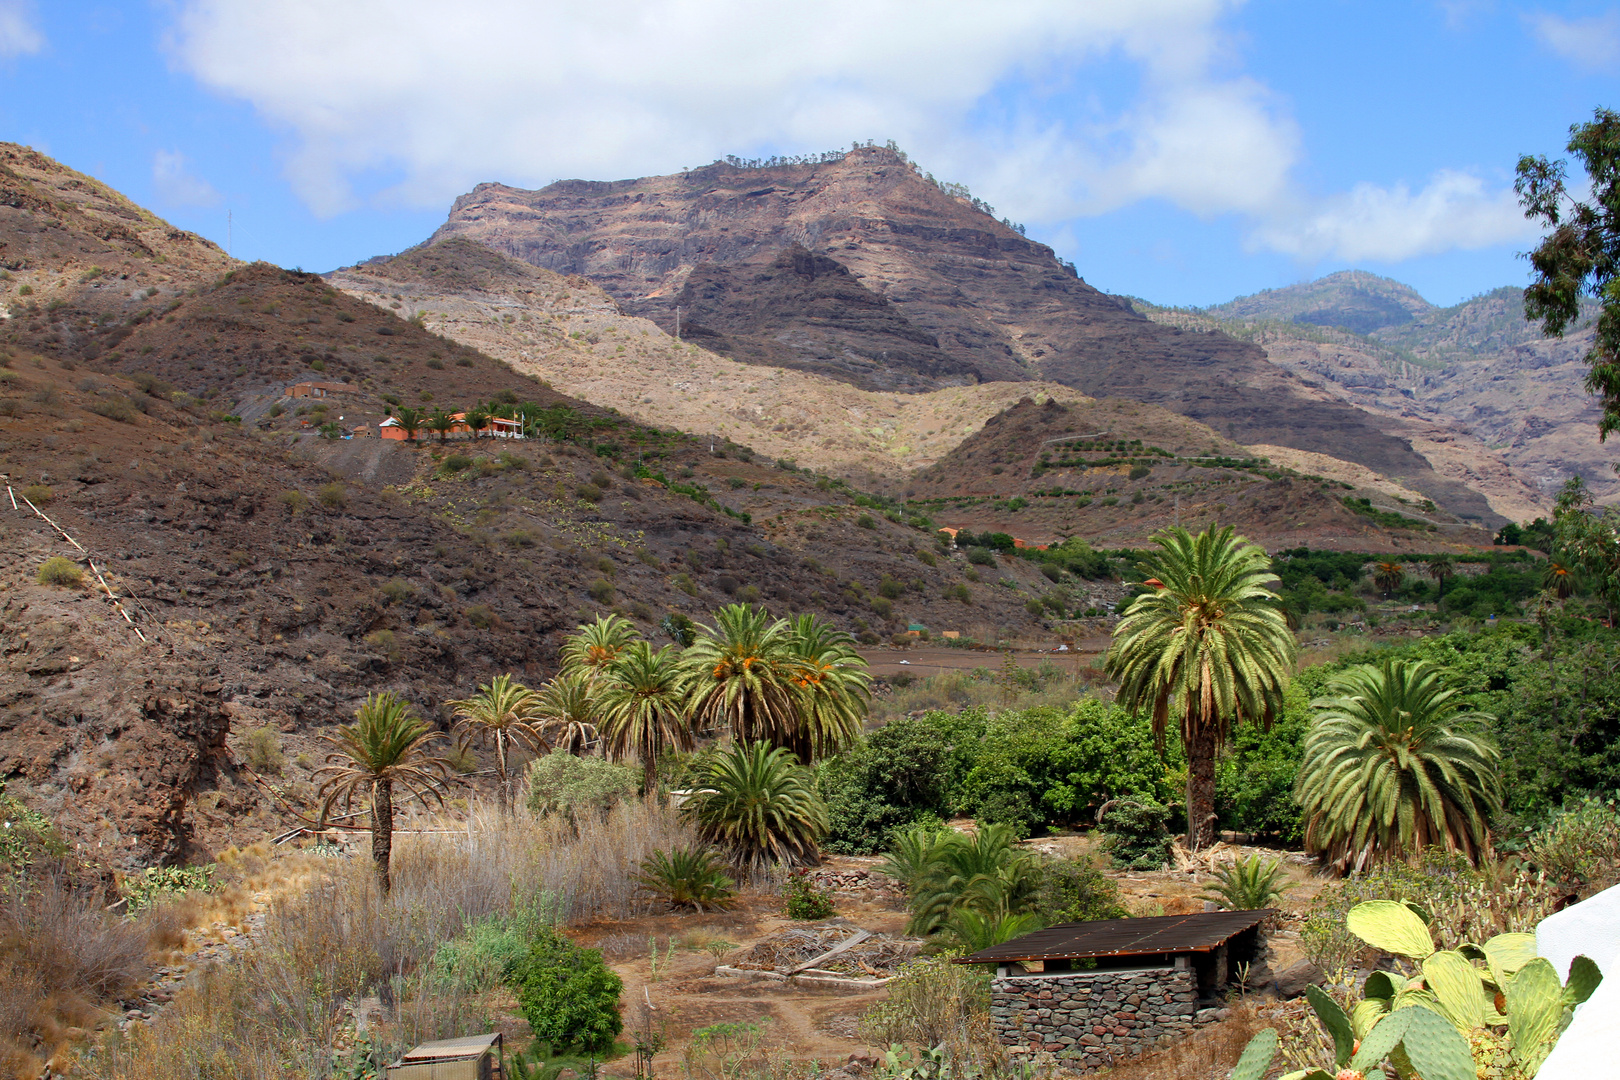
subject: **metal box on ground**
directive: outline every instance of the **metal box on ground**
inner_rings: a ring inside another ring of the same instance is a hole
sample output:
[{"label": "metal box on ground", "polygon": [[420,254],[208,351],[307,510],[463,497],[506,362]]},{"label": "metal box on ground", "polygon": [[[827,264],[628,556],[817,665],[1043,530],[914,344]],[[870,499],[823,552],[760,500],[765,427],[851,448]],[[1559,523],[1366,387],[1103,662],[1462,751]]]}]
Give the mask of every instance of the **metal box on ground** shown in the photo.
[{"label": "metal box on ground", "polygon": [[490,1033],[422,1044],[402,1055],[399,1061],[386,1067],[387,1080],[504,1080],[501,1067],[502,1037],[500,1033]]}]

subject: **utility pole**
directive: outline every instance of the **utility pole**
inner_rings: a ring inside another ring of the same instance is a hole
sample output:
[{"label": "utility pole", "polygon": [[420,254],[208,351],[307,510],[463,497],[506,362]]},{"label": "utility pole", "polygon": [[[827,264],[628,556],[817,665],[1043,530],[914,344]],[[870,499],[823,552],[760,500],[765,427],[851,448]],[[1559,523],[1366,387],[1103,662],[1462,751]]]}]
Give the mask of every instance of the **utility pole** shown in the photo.
[{"label": "utility pole", "polygon": [[675,311],[676,315],[675,330],[675,338],[679,343],[681,334],[681,308],[677,304]]}]

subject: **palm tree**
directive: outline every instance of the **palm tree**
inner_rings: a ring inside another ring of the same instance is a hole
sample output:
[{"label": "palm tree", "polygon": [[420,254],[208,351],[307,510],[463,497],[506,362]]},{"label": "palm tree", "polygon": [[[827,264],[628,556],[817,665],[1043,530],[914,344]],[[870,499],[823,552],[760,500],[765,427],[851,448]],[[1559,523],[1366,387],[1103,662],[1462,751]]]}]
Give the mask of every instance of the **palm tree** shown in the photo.
[{"label": "palm tree", "polygon": [[1153,537],[1163,552],[1140,569],[1157,583],[1152,592],[1137,596],[1116,628],[1104,670],[1121,683],[1116,701],[1130,711],[1150,711],[1154,734],[1161,744],[1174,717],[1189,761],[1186,789],[1189,847],[1195,850],[1214,839],[1214,769],[1216,753],[1233,723],[1245,719],[1269,725],[1277,713],[1296,659],[1296,643],[1268,583],[1276,580],[1264,550],[1235,535],[1231,527],[1211,527],[1196,536],[1177,526]]},{"label": "palm tree", "polygon": [[400,429],[405,432],[406,440],[414,440],[417,432],[422,426],[423,418],[420,411],[411,407],[401,407],[396,414]]},{"label": "palm tree", "polygon": [[577,668],[563,671],[543,685],[538,694],[537,712],[545,720],[556,747],[576,756],[582,755],[598,738],[597,720],[600,714],[600,707],[596,696],[597,684],[590,670]]},{"label": "palm tree", "polygon": [[814,614],[801,615],[791,623],[787,651],[799,669],[792,678],[799,695],[799,727],[784,744],[806,762],[837,754],[857,741],[870,695],[871,679],[866,661],[855,651],[853,637]]},{"label": "palm tree", "polygon": [[[992,926],[1012,918],[1031,914],[1041,878],[1037,857],[1014,847],[1015,834],[1005,824],[986,825],[971,836],[944,829],[927,836],[923,850],[902,850],[884,866],[884,872],[905,874],[912,915],[907,933],[925,936],[947,929],[962,911],[975,912]],[[956,935],[966,938],[966,924],[958,923]],[[909,845],[916,846],[917,838],[912,837]]]},{"label": "palm tree", "polygon": [[330,774],[318,787],[317,794],[322,800],[319,817],[322,828],[333,807],[340,801],[346,810],[362,791],[370,797],[372,853],[384,895],[391,890],[390,864],[394,809],[393,788],[397,783],[425,803],[430,797],[441,804],[451,766],[445,758],[428,755],[426,745],[443,736],[413,714],[409,704],[389,691],[369,696],[356,714],[356,723],[339,727],[337,736],[321,736],[336,749],[326,756],[326,765],[315,775]]},{"label": "palm tree", "polygon": [[1570,567],[1562,562],[1550,560],[1543,574],[1543,587],[1556,598],[1560,600],[1566,599],[1573,594],[1575,587],[1575,577]]},{"label": "palm tree", "polygon": [[803,736],[797,680],[801,669],[792,647],[790,627],[785,619],[772,621],[763,608],[733,603],[716,612],[714,628],[699,624],[697,639],[681,655],[681,671],[687,690],[687,707],[696,728],[727,727],[737,742],[767,741],[783,748],[808,741]]},{"label": "palm tree", "polygon": [[682,706],[683,696],[674,647],[667,645],[655,651],[646,640],[637,640],[624,649],[600,686],[601,723],[608,755],[617,761],[630,756],[639,757],[644,773],[644,790],[650,793],[655,788],[657,759],[666,746],[690,751],[694,740]]},{"label": "palm tree", "polygon": [[813,774],[789,752],[763,741],[735,743],[698,764],[696,792],[681,809],[695,820],[704,839],[729,851],[736,865],[762,868],[776,861],[791,865],[815,860],[818,840],[829,828],[827,805],[816,793]]},{"label": "palm tree", "polygon": [[1307,735],[1295,794],[1304,809],[1307,847],[1358,869],[1376,855],[1408,856],[1437,843],[1476,860],[1488,849],[1488,819],[1500,804],[1499,752],[1479,730],[1493,718],[1468,710],[1457,689],[1445,686],[1441,669],[1428,662],[1385,660],[1378,666],[1366,665],[1345,671],[1328,684],[1327,695],[1312,702],[1319,711]]},{"label": "palm tree", "polygon": [[566,671],[575,668],[582,668],[590,675],[595,676],[606,672],[638,635],[634,625],[627,619],[617,614],[598,615],[593,622],[577,625],[575,634],[566,637],[561,653],[562,668]]},{"label": "palm tree", "polygon": [[1394,561],[1380,561],[1375,564],[1373,578],[1375,586],[1383,593],[1386,599],[1391,598],[1394,591],[1399,588],[1404,579],[1405,573],[1404,568],[1400,562]]},{"label": "palm tree", "polygon": [[448,412],[442,408],[435,408],[422,424],[429,430],[440,434],[441,444],[447,440],[447,435],[456,425],[458,421]]},{"label": "palm tree", "polygon": [[1443,597],[1446,582],[1455,575],[1455,566],[1452,559],[1449,555],[1434,555],[1427,562],[1427,574],[1437,582],[1437,604]]},{"label": "palm tree", "polygon": [[491,415],[488,410],[481,406],[468,410],[464,415],[464,421],[472,430],[474,439],[478,438],[480,432],[488,427],[490,423]]},{"label": "palm tree", "polygon": [[509,674],[493,677],[489,685],[479,687],[479,693],[469,699],[446,702],[458,720],[457,729],[462,735],[493,741],[496,750],[497,774],[503,812],[509,809],[512,797],[508,768],[508,749],[524,745],[536,750],[550,750],[550,744],[543,730],[545,717],[541,708],[540,695],[525,685],[515,682]]}]

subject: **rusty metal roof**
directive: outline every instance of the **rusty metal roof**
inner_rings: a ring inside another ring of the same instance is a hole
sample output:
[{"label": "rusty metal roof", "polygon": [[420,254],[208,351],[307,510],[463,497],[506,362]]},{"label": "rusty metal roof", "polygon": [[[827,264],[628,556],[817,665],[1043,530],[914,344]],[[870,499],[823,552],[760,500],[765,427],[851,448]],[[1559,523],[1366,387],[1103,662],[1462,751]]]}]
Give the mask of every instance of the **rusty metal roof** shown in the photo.
[{"label": "rusty metal roof", "polygon": [[1209,951],[1274,914],[1274,909],[1210,912],[1170,916],[1064,923],[1031,933],[960,959],[960,963],[993,963],[1032,960],[1093,958],[1141,955],[1155,955]]}]

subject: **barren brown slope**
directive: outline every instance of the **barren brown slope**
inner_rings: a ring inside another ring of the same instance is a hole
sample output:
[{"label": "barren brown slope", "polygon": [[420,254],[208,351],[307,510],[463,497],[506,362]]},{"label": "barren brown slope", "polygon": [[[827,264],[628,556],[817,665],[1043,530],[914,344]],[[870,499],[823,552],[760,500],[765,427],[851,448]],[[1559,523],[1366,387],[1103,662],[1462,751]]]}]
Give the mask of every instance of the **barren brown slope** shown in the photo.
[{"label": "barren brown slope", "polygon": [[[1076,535],[1099,547],[1141,546],[1158,530],[1176,523],[1195,530],[1211,524],[1233,525],[1250,538],[1274,550],[1299,546],[1356,551],[1429,551],[1490,544],[1491,534],[1423,504],[1421,497],[1365,473],[1366,487],[1256,459],[1248,448],[1224,438],[1200,424],[1157,407],[1117,398],[1074,404],[1025,399],[997,416],[940,462],[917,473],[909,490],[913,500],[943,525],[980,531],[1003,531],[1034,545]],[[1413,527],[1389,529],[1346,507],[1345,497],[1369,498],[1378,509],[1403,515]]]},{"label": "barren brown slope", "polygon": [[911,394],[868,391],[822,375],[734,361],[668,335],[651,321],[624,313],[610,296],[581,276],[562,277],[462,239],[453,238],[329,275],[335,286],[541,378],[562,392],[614,409],[645,423],[728,437],[774,459],[783,458],[885,491],[898,486],[911,469],[934,462],[1002,409],[1028,394],[1083,401],[1076,390],[1054,383],[990,383]]},{"label": "barren brown slope", "polygon": [[[180,858],[296,824],[287,807],[310,807],[310,769],[323,753],[313,736],[348,717],[369,691],[396,690],[442,726],[442,703],[507,670],[535,683],[553,673],[560,637],[585,617],[616,608],[651,636],[671,610],[700,619],[728,600],[757,598],[777,611],[818,611],[858,634],[890,634],[910,619],[990,636],[1034,631],[1018,589],[971,587],[968,606],[954,597],[958,568],[919,557],[933,540],[924,528],[892,521],[843,487],[755,459],[737,446],[654,429],[557,393],[491,359],[335,290],[317,277],[258,264],[216,276],[206,259],[183,281],[172,264],[132,261],[126,273],[171,277],[157,296],[63,275],[47,301],[0,281],[13,315],[0,330],[0,470],[88,549],[147,637],[143,644],[86,579],[80,587],[39,585],[34,576],[47,555],[80,555],[25,505],[0,502],[0,768],[12,793],[56,817],[71,840],[123,867]],[[543,407],[549,440],[411,447],[377,439],[330,440],[302,427],[373,422],[405,402],[464,407],[489,398],[526,400]],[[271,795],[240,769],[248,733],[267,728],[286,742],[288,759]],[[311,378],[332,384],[324,400],[282,399],[286,385]],[[12,222],[22,236],[39,223],[28,209]],[[634,477],[638,460],[662,481]]]},{"label": "barren brown slope", "polygon": [[[435,238],[466,237],[539,266],[596,280],[628,310],[673,329],[676,305],[694,274],[703,286],[705,304],[728,313],[727,337],[740,342],[783,332],[774,310],[751,293],[757,276],[734,270],[768,263],[797,244],[847,267],[867,292],[884,297],[899,315],[982,381],[1052,379],[1095,397],[1120,396],[1157,404],[1199,420],[1238,442],[1266,442],[1344,457],[1409,484],[1461,513],[1496,520],[1482,496],[1439,475],[1404,442],[1402,423],[1346,406],[1269,363],[1257,348],[1220,334],[1189,334],[1151,323],[1122,301],[1102,294],[1061,266],[1051,251],[932,184],[892,151],[867,148],[825,164],[744,170],[721,163],[674,176],[610,182],[564,181],[535,192],[486,183],[459,199]],[[852,335],[842,339],[864,368],[880,358]],[[850,365],[833,356],[818,370],[848,378]],[[822,327],[824,345],[840,340],[836,328]],[[721,284],[738,294],[725,299],[711,294]]]},{"label": "barren brown slope", "polygon": [[[1413,445],[1440,473],[1485,493],[1500,514],[1521,521],[1548,512],[1559,487],[1571,475],[1581,475],[1604,503],[1620,497],[1620,484],[1609,467],[1614,455],[1597,439],[1598,406],[1584,386],[1592,330],[1582,327],[1563,339],[1548,339],[1523,318],[1522,290],[1505,286],[1446,309],[1431,305],[1403,284],[1363,273],[1342,273],[1308,283],[1246,297],[1201,312],[1144,307],[1153,319],[1190,330],[1221,330],[1263,346],[1272,361],[1298,375],[1306,383],[1365,410],[1407,423]],[[1366,333],[1342,329],[1354,323]]]}]

